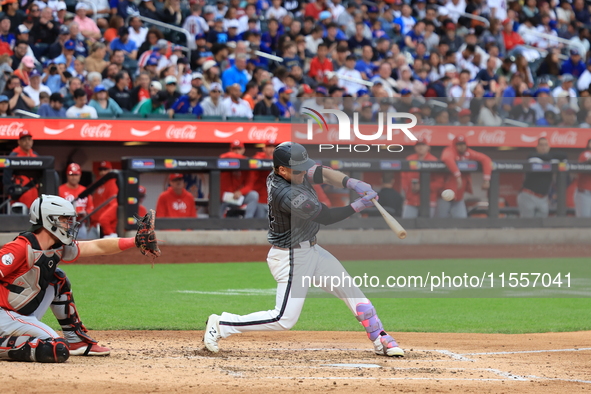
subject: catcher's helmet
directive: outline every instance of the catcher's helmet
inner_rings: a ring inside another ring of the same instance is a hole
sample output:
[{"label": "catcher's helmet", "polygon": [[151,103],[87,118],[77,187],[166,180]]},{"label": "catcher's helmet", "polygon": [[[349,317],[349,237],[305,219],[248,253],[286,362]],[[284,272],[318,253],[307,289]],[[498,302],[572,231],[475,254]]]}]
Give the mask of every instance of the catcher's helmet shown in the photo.
[{"label": "catcher's helmet", "polygon": [[303,170],[303,171],[307,170],[316,164],[312,159],[309,159],[306,149],[301,144],[290,142],[285,142],[278,145],[275,149],[273,155],[273,163],[274,167],[283,166],[298,171]]},{"label": "catcher's helmet", "polygon": [[[72,244],[76,238],[78,231],[79,224],[76,220],[76,211],[72,203],[59,196],[51,195],[42,195],[32,203],[30,210],[30,221],[33,225],[31,232],[43,227],[66,245]],[[68,226],[65,228],[59,220],[61,216],[68,217]]]}]

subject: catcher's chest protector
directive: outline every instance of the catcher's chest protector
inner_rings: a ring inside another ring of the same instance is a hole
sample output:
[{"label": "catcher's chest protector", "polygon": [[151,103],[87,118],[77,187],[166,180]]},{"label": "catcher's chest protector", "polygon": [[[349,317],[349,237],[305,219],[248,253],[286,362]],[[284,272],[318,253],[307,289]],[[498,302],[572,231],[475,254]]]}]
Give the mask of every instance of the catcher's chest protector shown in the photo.
[{"label": "catcher's chest protector", "polygon": [[26,238],[30,242],[27,246],[27,262],[30,269],[11,283],[3,285],[9,290],[8,299],[9,303],[15,311],[23,315],[30,315],[37,309],[44,297],[47,287],[55,278],[54,274],[61,257],[63,251],[63,247],[56,249],[42,250],[35,235],[29,232],[20,233],[20,237]]}]

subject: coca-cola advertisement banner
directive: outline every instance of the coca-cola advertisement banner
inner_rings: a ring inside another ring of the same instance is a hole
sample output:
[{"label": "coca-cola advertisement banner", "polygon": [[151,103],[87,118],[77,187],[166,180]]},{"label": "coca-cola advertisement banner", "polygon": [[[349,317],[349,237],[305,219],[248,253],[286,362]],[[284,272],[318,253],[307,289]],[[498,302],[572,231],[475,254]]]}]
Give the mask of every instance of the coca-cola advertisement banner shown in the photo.
[{"label": "coca-cola advertisement banner", "polygon": [[[87,141],[185,142],[219,143],[239,140],[245,143],[259,143],[269,140],[280,142],[294,140],[304,144],[340,144],[363,143],[368,145],[393,143],[403,145],[414,145],[414,141],[404,131],[393,129],[387,134],[385,124],[383,135],[372,140],[363,139],[354,133],[349,141],[339,138],[339,125],[326,123],[309,128],[308,124],[274,123],[260,123],[246,120],[242,123],[230,122],[221,122],[141,120],[90,120],[68,119],[3,119],[0,123],[0,139],[17,139],[21,130],[29,130],[36,140]],[[432,146],[448,146],[457,135],[464,135],[469,146],[497,147],[501,146],[524,147],[534,147],[540,137],[547,137],[551,147],[562,148],[584,148],[591,137],[591,129],[547,127],[495,127],[473,126],[435,126],[417,125],[407,130],[415,137],[423,139]],[[376,123],[359,125],[357,131],[364,136],[374,136],[380,125]]]}]

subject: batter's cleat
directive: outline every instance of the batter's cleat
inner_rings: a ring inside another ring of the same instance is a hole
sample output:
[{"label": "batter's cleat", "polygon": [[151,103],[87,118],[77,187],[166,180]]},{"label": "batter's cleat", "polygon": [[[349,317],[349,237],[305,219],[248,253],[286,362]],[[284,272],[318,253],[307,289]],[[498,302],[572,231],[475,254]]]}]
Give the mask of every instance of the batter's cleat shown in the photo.
[{"label": "batter's cleat", "polygon": [[221,337],[219,325],[220,316],[215,314],[211,314],[206,322],[206,326],[203,339],[204,344],[207,349],[214,353],[220,352],[219,351],[218,341]]},{"label": "batter's cleat", "polygon": [[106,356],[110,355],[110,349],[106,347],[101,346],[95,343],[79,342],[74,343],[70,343],[69,346],[70,351],[70,355],[75,356]]},{"label": "batter's cleat", "polygon": [[379,336],[373,343],[375,349],[375,353],[379,355],[384,355],[390,357],[403,357],[405,353],[398,345],[392,336],[388,335],[385,331],[382,331]]}]

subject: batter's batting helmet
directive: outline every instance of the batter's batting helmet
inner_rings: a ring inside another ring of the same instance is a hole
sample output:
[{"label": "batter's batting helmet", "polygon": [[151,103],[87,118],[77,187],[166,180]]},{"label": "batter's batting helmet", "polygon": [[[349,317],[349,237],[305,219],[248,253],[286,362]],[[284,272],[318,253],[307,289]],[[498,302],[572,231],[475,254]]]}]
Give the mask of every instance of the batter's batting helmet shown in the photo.
[{"label": "batter's batting helmet", "polygon": [[285,142],[278,145],[275,149],[273,155],[273,163],[274,167],[283,166],[298,171],[303,171],[307,170],[316,164],[312,159],[309,159],[306,149],[301,144],[290,142]]}]

